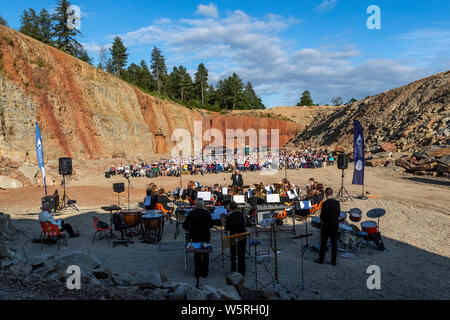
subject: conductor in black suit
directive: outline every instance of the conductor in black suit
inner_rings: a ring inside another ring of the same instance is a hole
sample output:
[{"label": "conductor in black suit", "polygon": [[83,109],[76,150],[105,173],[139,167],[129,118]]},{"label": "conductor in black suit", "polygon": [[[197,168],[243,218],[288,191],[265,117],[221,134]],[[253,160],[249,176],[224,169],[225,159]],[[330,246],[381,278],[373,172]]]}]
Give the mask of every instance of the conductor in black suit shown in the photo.
[{"label": "conductor in black suit", "polygon": [[[204,208],[204,200],[200,198],[196,200],[196,209],[192,210],[188,215],[185,220],[183,224],[183,228],[189,232],[189,241],[191,240],[196,243],[210,243],[210,230],[213,226],[213,224],[210,212]],[[198,279],[201,277],[207,278],[209,271],[209,253],[194,253],[195,273],[195,277]]]},{"label": "conductor in black suit", "polygon": [[327,247],[328,239],[330,238],[332,248],[331,257],[331,263],[334,267],[336,265],[337,255],[337,240],[339,227],[340,207],[340,203],[335,199],[331,198],[333,191],[331,188],[326,188],[325,193],[327,199],[322,205],[320,220],[321,218],[321,243],[320,248],[319,259],[315,261],[320,264],[324,264],[325,252]]},{"label": "conductor in black suit", "polygon": [[240,175],[239,170],[236,170],[234,174],[233,174],[231,178],[232,180],[232,187],[238,187],[242,188],[244,185],[243,179],[241,173]]}]

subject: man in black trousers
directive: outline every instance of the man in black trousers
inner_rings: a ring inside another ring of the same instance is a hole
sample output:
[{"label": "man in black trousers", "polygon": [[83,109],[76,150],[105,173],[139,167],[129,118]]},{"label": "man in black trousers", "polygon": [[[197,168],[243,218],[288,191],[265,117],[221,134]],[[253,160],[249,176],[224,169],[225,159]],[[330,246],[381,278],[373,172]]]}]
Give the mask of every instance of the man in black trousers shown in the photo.
[{"label": "man in black trousers", "polygon": [[[213,226],[213,224],[210,212],[204,208],[204,203],[203,199],[199,198],[196,201],[196,209],[192,210],[187,216],[183,224],[183,228],[189,232],[189,241],[196,243],[210,243],[210,230]],[[198,285],[198,279],[201,277],[207,278],[209,271],[209,253],[195,253],[194,256],[195,272],[195,276],[197,279],[197,287]]]},{"label": "man in black trousers", "polygon": [[234,174],[233,174],[231,178],[232,180],[232,186],[235,187],[241,187],[241,189],[244,185],[243,178],[241,174],[240,174],[238,169],[237,168]]},{"label": "man in black trousers", "polygon": [[320,248],[319,259],[315,261],[320,264],[324,264],[325,253],[327,248],[328,238],[330,238],[332,248],[331,257],[331,264],[336,267],[337,253],[337,240],[339,227],[340,207],[340,203],[335,199],[331,198],[333,194],[333,190],[330,188],[326,188],[325,193],[327,200],[322,204],[321,215],[321,243]]},{"label": "man in black trousers", "polygon": [[[227,218],[225,229],[227,231],[229,231],[231,236],[233,235],[245,233],[247,231],[245,227],[245,219],[243,213],[239,211],[237,203],[232,202],[229,206],[231,213]],[[230,245],[231,267],[231,272],[236,272],[236,254],[237,252],[238,264],[238,272],[245,276],[246,267],[245,264],[245,257],[247,240],[246,238],[239,241],[235,238],[231,241],[234,241],[234,245]]]}]

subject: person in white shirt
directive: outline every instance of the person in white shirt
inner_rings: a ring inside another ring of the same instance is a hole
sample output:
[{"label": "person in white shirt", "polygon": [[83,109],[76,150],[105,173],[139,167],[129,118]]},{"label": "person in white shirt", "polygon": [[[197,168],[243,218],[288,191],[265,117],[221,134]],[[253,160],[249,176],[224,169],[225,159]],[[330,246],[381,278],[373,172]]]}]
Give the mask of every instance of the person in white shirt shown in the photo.
[{"label": "person in white shirt", "polygon": [[62,231],[67,231],[67,232],[71,238],[75,238],[79,237],[79,233],[75,233],[73,230],[72,226],[69,224],[65,224],[63,220],[54,220],[53,216],[50,213],[51,209],[49,204],[45,203],[41,208],[42,211],[39,214],[39,222],[42,223],[47,222],[52,224],[58,226],[59,230]]}]

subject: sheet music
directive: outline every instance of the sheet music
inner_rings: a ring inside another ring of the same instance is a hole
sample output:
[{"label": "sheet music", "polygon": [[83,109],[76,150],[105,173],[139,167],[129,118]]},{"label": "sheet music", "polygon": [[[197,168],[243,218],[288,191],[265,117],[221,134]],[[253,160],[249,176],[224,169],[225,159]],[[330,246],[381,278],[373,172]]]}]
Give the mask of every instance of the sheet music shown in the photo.
[{"label": "sheet music", "polygon": [[267,203],[280,203],[280,195],[278,194],[268,194],[266,198]]},{"label": "sheet music", "polygon": [[288,191],[287,194],[289,199],[291,199],[291,200],[295,198],[296,197],[295,192],[291,191]]},{"label": "sheet music", "polygon": [[234,195],[233,197],[233,201],[237,203],[238,204],[243,204],[247,203],[245,201],[245,196],[243,195]]},{"label": "sheet music", "polygon": [[211,201],[211,192],[198,192],[197,197],[198,198],[203,199],[205,201]]},{"label": "sheet music", "polygon": [[228,188],[224,188],[226,187],[222,188],[222,194],[224,195],[228,195]]}]

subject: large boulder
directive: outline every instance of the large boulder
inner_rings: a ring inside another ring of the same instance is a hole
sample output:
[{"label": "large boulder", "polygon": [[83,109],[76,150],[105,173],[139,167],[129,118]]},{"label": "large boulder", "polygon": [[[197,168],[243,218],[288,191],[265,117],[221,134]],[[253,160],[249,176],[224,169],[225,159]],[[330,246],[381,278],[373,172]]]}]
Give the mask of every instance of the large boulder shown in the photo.
[{"label": "large boulder", "polygon": [[245,278],[242,274],[235,272],[226,277],[226,282],[227,284],[235,287],[238,291],[241,297],[244,293],[248,288]]},{"label": "large boulder", "polygon": [[394,144],[387,142],[380,146],[380,148],[386,152],[392,152],[396,150],[396,146]]},{"label": "large boulder", "polygon": [[23,187],[23,184],[19,181],[15,179],[10,178],[5,176],[0,176],[0,189],[14,189]]},{"label": "large boulder", "polygon": [[100,260],[94,256],[85,252],[75,251],[76,252],[69,253],[55,258],[51,263],[53,267],[57,270],[66,270],[69,266],[74,265],[79,266],[81,270],[92,270],[97,268],[101,266]]},{"label": "large boulder", "polygon": [[221,299],[226,300],[241,300],[241,297],[239,293],[235,287],[233,286],[226,286],[228,287],[221,288],[217,290],[217,292],[221,298]]},{"label": "large boulder", "polygon": [[160,274],[158,273],[137,272],[135,276],[131,278],[131,282],[130,285],[133,286],[138,286],[142,289],[152,289],[159,288],[162,286],[162,282]]}]

